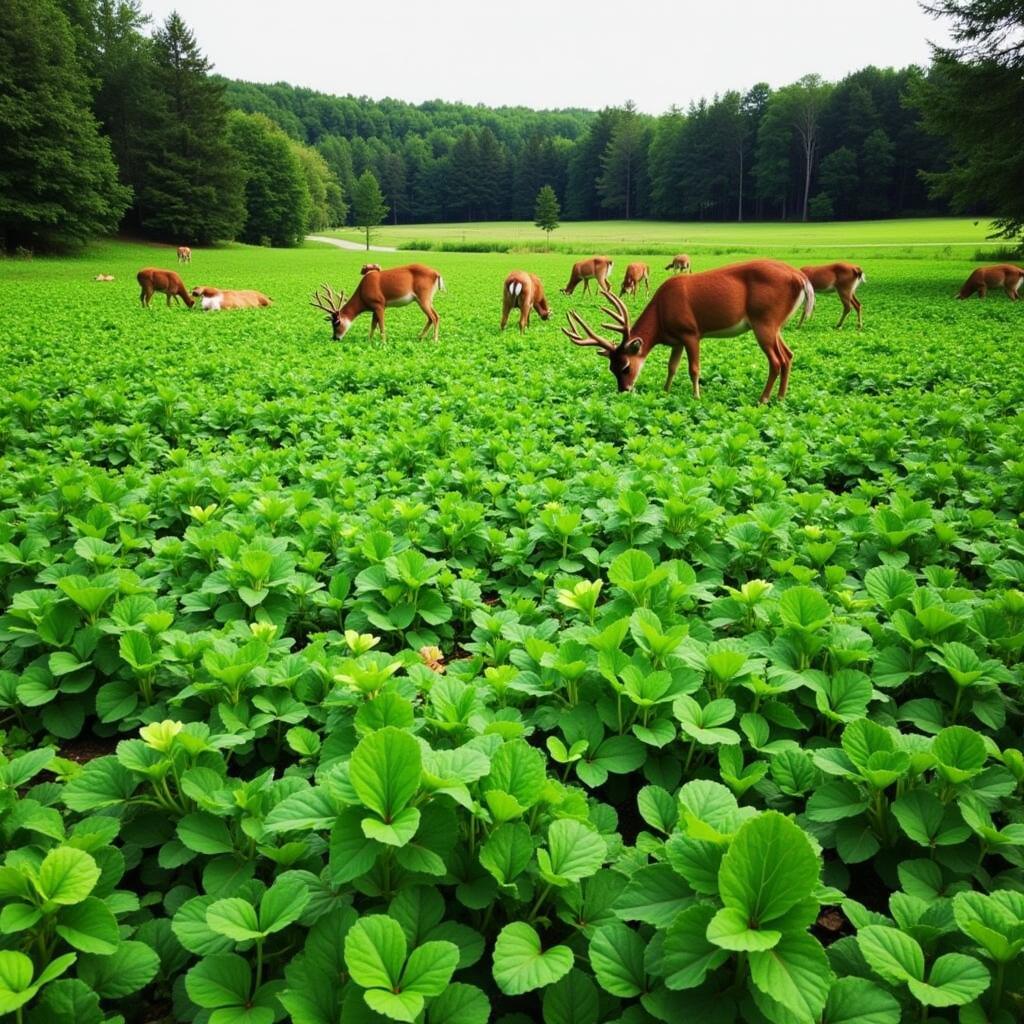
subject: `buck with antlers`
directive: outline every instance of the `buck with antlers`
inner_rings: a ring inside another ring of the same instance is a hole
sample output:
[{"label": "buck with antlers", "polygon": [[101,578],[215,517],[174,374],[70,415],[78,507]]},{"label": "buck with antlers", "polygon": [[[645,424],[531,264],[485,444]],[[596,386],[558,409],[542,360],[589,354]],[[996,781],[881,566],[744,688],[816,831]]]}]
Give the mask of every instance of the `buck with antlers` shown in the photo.
[{"label": "buck with antlers", "polygon": [[678,272],[687,273],[691,273],[691,263],[688,254],[677,254],[665,268],[667,270],[674,273]]},{"label": "buck with antlers", "polygon": [[580,261],[573,265],[569,282],[565,288],[561,289],[562,294],[571,295],[581,281],[584,285],[584,294],[589,293],[590,281],[595,280],[600,291],[605,291],[608,287],[607,282],[613,267],[613,262],[609,257],[601,256],[596,256],[589,259]]},{"label": "buck with antlers", "polygon": [[826,265],[801,267],[801,271],[809,280],[816,293],[835,290],[843,306],[843,312],[835,328],[841,328],[851,310],[856,310],[858,330],[863,327],[862,312],[862,304],[856,297],[856,289],[867,280],[863,271],[859,266],[848,263],[839,262]]},{"label": "buck with antlers", "polygon": [[502,312],[500,330],[505,329],[511,310],[517,307],[519,311],[519,333],[525,333],[531,313],[534,309],[542,320],[548,320],[550,313],[540,278],[536,274],[520,271],[512,271],[504,282],[502,296]]},{"label": "buck with antlers", "polygon": [[336,295],[328,284],[323,285],[324,295],[315,290],[311,305],[324,311],[332,324],[334,340],[339,340],[344,337],[356,317],[367,310],[372,313],[370,340],[375,328],[379,328],[382,340],[386,340],[385,321],[385,309],[390,306],[404,306],[416,301],[428,319],[419,335],[420,340],[433,328],[433,340],[438,341],[439,318],[431,303],[437,292],[444,289],[444,281],[439,272],[422,264],[411,264],[385,270],[366,270],[354,294],[346,301],[344,291]]},{"label": "buck with antlers", "polygon": [[975,293],[984,299],[989,288],[1002,288],[1011,300],[1017,300],[1024,274],[1024,270],[1011,264],[1005,264],[978,268],[973,271],[957,295],[958,299],[966,299]]},{"label": "buck with antlers", "polygon": [[645,295],[651,293],[649,284],[650,274],[649,266],[645,263],[635,262],[627,265],[619,295],[629,294],[633,296],[637,294],[639,284],[643,283],[645,290]]},{"label": "buck with antlers", "polygon": [[667,280],[657,290],[633,326],[623,301],[607,291],[605,295],[615,308],[605,310],[614,323],[601,325],[619,333],[621,340],[616,343],[597,335],[575,311],[568,314],[571,328],[562,330],[576,345],[596,347],[608,360],[620,392],[632,390],[651,350],[659,343],[671,347],[665,390],[669,389],[684,352],[687,356],[694,398],[700,398],[700,344],[703,337],[731,337],[752,329],[769,363],[769,376],[759,401],[767,403],[778,378],[778,398],[785,397],[793,354],[782,338],[781,328],[804,301],[802,321],[813,312],[814,291],[806,277],[790,266],[773,260],[758,260]]}]

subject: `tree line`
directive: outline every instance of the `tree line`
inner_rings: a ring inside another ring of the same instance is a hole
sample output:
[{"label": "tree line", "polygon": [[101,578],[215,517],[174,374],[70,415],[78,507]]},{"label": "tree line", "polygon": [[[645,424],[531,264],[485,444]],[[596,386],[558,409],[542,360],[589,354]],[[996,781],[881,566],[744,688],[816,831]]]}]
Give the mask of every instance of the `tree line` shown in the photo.
[{"label": "tree line", "polygon": [[1022,83],[1019,32],[1023,0],[935,0],[934,13],[953,19],[956,47],[936,52],[931,68],[864,68],[832,84],[813,74],[776,90],[763,82],[650,117],[631,104],[602,110],[537,110],[331,96],[283,83],[263,85],[215,77],[194,34],[175,13],[152,31],[136,0],[10,0],[11,14],[0,23],[0,138],[0,246],[71,244],[116,229],[189,244],[236,238],[256,244],[294,245],[308,232],[349,223],[368,229],[380,219],[414,222],[533,218],[540,190],[549,186],[565,219],[759,220],[872,218],[956,212],[995,215],[1010,234],[1020,229]]}]

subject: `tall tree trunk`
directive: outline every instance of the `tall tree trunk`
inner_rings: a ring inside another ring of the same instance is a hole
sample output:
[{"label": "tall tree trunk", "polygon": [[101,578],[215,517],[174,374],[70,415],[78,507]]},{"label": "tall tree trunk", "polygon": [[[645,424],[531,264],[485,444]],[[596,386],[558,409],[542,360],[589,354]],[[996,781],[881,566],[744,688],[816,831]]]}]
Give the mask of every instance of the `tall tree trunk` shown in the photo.
[{"label": "tall tree trunk", "polygon": [[742,145],[739,150],[739,178],[738,201],[738,209],[737,218],[738,222],[743,222],[743,195],[744,173],[744,157]]}]

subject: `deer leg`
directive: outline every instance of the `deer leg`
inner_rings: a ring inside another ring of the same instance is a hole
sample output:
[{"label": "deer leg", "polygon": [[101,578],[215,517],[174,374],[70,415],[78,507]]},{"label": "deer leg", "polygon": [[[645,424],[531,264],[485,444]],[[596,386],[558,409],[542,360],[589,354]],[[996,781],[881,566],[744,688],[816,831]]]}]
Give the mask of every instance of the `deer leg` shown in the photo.
[{"label": "deer leg", "polygon": [[510,311],[511,305],[506,296],[506,298],[503,303],[502,313],[500,327],[501,332],[505,330]]},{"label": "deer leg", "polygon": [[699,400],[701,396],[700,385],[700,356],[699,339],[694,339],[686,345],[689,373],[691,380],[693,399]]},{"label": "deer leg", "polygon": [[984,283],[978,286],[978,294],[980,299],[985,299],[987,292],[987,287]]},{"label": "deer leg", "polygon": [[682,345],[672,347],[669,359],[666,381],[664,387],[664,392],[669,393],[675,375],[678,369],[684,349]]},{"label": "deer leg", "polygon": [[855,294],[851,293],[850,299],[856,311],[858,330],[862,330],[863,326],[862,309],[862,303],[857,299]]},{"label": "deer leg", "polygon": [[777,343],[778,337],[777,329],[762,327],[755,330],[756,337],[769,363],[769,371],[767,381],[759,400],[763,404],[769,401],[776,381],[782,368],[782,364]]},{"label": "deer leg", "polygon": [[784,398],[787,392],[791,365],[793,354],[784,341],[780,332],[777,337],[777,351],[781,366],[780,375],[778,396],[780,400]]},{"label": "deer leg", "polygon": [[533,306],[524,303],[521,307],[520,312],[520,316],[519,329],[521,334],[525,334],[529,324],[530,313]]},{"label": "deer leg", "polygon": [[838,296],[843,306],[843,312],[836,326],[836,329],[840,329],[849,313],[853,308],[848,295],[842,292],[837,292]]},{"label": "deer leg", "polygon": [[585,278],[583,282],[584,286],[583,293],[585,294],[589,294],[590,284],[590,278]]}]

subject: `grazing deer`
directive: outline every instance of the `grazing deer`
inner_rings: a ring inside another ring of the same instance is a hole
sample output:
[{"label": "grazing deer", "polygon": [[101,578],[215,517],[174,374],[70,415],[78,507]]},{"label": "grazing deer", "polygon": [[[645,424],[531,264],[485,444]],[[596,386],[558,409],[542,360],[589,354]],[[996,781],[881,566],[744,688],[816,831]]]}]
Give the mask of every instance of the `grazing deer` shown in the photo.
[{"label": "grazing deer", "polygon": [[179,263],[191,263],[191,249],[186,246],[179,246],[177,249],[177,259]]},{"label": "grazing deer", "polygon": [[605,293],[614,308],[604,310],[615,322],[606,326],[619,332],[621,339],[617,344],[597,335],[574,310],[569,315],[570,329],[561,329],[577,345],[598,347],[598,353],[607,358],[620,392],[632,390],[651,350],[660,343],[671,347],[665,390],[669,390],[682,356],[686,352],[694,399],[700,397],[700,344],[702,337],[731,337],[752,329],[769,362],[768,379],[759,401],[769,401],[775,381],[779,380],[778,398],[785,397],[793,354],[781,337],[781,328],[804,301],[802,321],[813,312],[814,291],[806,277],[792,267],[774,260],[760,260],[729,266],[686,277],[673,277],[661,284],[632,327],[628,311],[619,297]]},{"label": "grazing deer", "polygon": [[528,326],[531,313],[534,309],[542,320],[547,321],[551,313],[545,296],[542,282],[536,274],[520,271],[512,271],[505,280],[502,295],[502,312],[500,329],[504,331],[512,308],[518,308],[520,312],[519,323],[520,333],[525,333]]},{"label": "grazing deer", "polygon": [[691,263],[688,254],[677,254],[665,268],[667,270],[674,273],[678,272],[687,273],[691,273]]},{"label": "grazing deer", "polygon": [[1010,264],[1003,264],[984,267],[979,267],[972,272],[956,297],[965,300],[976,292],[983,300],[989,288],[1002,288],[1011,300],[1017,300],[1022,280],[1024,280],[1024,269]]},{"label": "grazing deer", "polygon": [[595,280],[600,291],[605,291],[608,287],[607,282],[613,267],[613,262],[609,257],[601,256],[596,256],[589,259],[580,261],[574,264],[571,273],[570,279],[567,286],[560,290],[562,294],[571,295],[581,281],[584,285],[584,294],[589,293],[590,281]]},{"label": "grazing deer", "polygon": [[194,287],[191,294],[200,300],[201,308],[205,310],[227,310],[266,307],[271,305],[271,300],[262,293],[252,290],[224,290],[206,286]]},{"label": "grazing deer", "polygon": [[856,309],[858,329],[863,328],[862,305],[855,293],[860,284],[867,281],[863,271],[859,266],[848,263],[839,262],[826,265],[801,267],[801,271],[809,280],[816,293],[835,290],[843,306],[843,312],[835,327],[840,329],[852,309]]},{"label": "grazing deer", "polygon": [[420,334],[421,340],[433,326],[434,341],[438,340],[439,318],[431,303],[437,292],[444,289],[444,281],[439,272],[422,264],[411,264],[385,270],[370,272],[364,275],[352,297],[346,301],[343,291],[338,295],[325,283],[323,297],[316,291],[311,305],[324,311],[332,323],[334,340],[339,340],[344,337],[356,317],[367,310],[371,311],[370,340],[375,327],[379,328],[382,341],[386,340],[385,323],[385,309],[389,306],[401,306],[416,301],[426,316],[427,322]]},{"label": "grazing deer", "polygon": [[149,307],[153,292],[163,292],[167,298],[167,305],[171,307],[172,299],[180,298],[190,308],[196,303],[189,294],[180,276],[174,271],[156,268],[144,268],[138,272],[137,279],[141,288],[140,301],[144,307]]},{"label": "grazing deer", "polygon": [[627,265],[622,285],[620,291],[620,296],[627,293],[634,296],[637,294],[639,284],[643,283],[645,290],[645,295],[650,293],[649,278],[650,280],[650,272],[648,264],[640,262],[635,262]]},{"label": "grazing deer", "polygon": [[360,275],[365,275],[372,271],[381,271],[381,266],[376,263],[367,263],[362,266],[360,270]]}]

